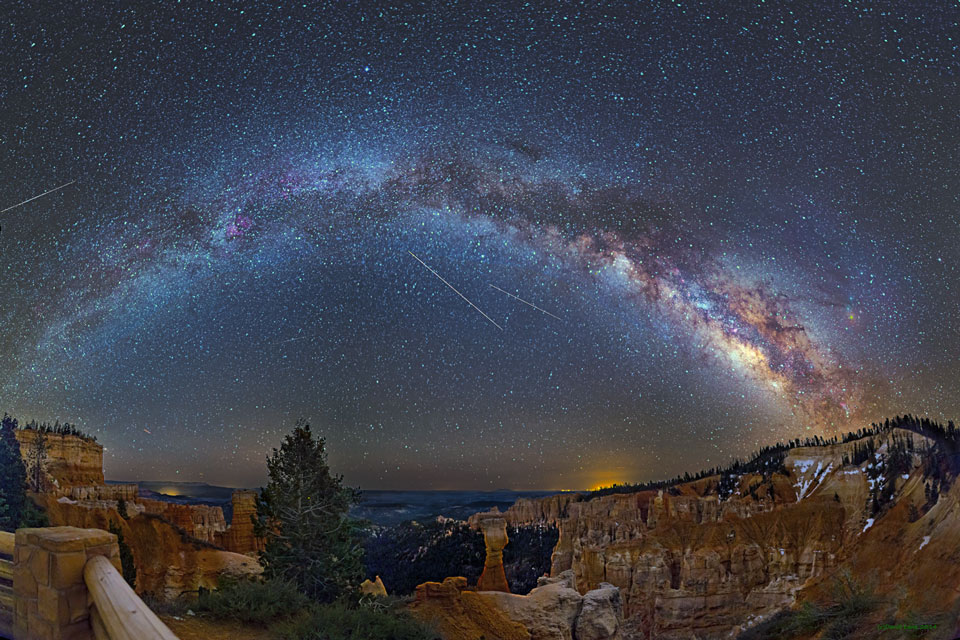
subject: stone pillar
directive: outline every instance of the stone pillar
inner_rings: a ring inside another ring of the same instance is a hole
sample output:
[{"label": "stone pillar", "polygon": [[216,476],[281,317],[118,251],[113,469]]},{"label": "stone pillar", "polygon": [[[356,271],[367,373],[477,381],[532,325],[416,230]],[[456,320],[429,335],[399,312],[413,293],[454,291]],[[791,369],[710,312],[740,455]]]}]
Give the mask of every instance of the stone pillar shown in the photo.
[{"label": "stone pillar", "polygon": [[83,570],[88,558],[97,555],[106,556],[119,571],[121,567],[116,536],[103,530],[68,527],[20,529],[16,531],[14,563],[14,636],[19,639],[42,640],[92,640],[93,636],[89,619],[89,596],[83,577]]},{"label": "stone pillar", "polygon": [[477,514],[477,519],[484,536],[486,551],[486,558],[483,571],[478,582],[477,591],[493,591],[510,592],[504,571],[502,555],[504,548],[509,541],[506,529],[506,521],[498,510],[485,513]]},{"label": "stone pillar", "polygon": [[235,490],[231,498],[233,510],[230,526],[222,536],[222,544],[227,550],[239,553],[246,554],[264,550],[265,540],[254,535],[254,527],[252,518],[256,516],[257,492],[252,490]]}]

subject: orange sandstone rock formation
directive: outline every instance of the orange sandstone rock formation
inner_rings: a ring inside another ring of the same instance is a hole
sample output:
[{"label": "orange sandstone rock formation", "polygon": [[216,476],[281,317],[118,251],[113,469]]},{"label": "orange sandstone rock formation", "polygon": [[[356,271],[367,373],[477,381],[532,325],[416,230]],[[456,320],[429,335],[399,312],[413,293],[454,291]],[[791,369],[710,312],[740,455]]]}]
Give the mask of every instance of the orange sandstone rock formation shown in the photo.
[{"label": "orange sandstone rock formation", "polygon": [[[47,462],[46,470],[50,484],[59,495],[67,495],[72,487],[88,485],[101,485],[105,484],[102,468],[103,447],[95,442],[86,440],[74,435],[46,433]],[[16,435],[23,458],[27,461],[29,452],[37,435],[36,430],[16,430]]]},{"label": "orange sandstone rock formation", "polygon": [[568,571],[555,578],[541,578],[529,595],[518,595],[496,591],[466,591],[466,578],[458,577],[447,578],[443,583],[427,582],[417,587],[417,601],[411,606],[412,614],[437,628],[444,640],[454,640],[486,638],[529,638],[533,640],[622,640],[622,612],[619,589],[606,583],[582,596],[575,588],[573,572]]},{"label": "orange sandstone rock formation", "polygon": [[146,513],[159,515],[185,530],[191,536],[204,542],[215,543],[227,529],[226,523],[222,509],[216,506],[204,505],[181,504],[144,498],[140,498],[136,502],[143,506]]},{"label": "orange sandstone rock formation", "polygon": [[253,520],[256,516],[256,508],[257,492],[250,490],[237,490],[232,493],[232,517],[230,526],[219,538],[219,543],[225,548],[234,552],[247,554],[262,551],[264,547],[264,540],[255,535]]},{"label": "orange sandstone rock formation", "polygon": [[[137,591],[172,599],[184,591],[196,590],[200,586],[215,588],[219,575],[247,575],[259,573],[261,569],[255,558],[231,552],[230,548],[247,553],[258,550],[260,542],[254,537],[250,515],[255,512],[256,492],[238,491],[233,497],[235,527],[227,528],[222,508],[205,505],[187,505],[141,498],[136,484],[105,485],[102,471],[102,448],[99,444],[70,435],[46,434],[48,451],[46,466],[48,492],[30,495],[47,513],[52,525],[107,529],[112,524],[120,528],[133,553],[138,572]],[[27,455],[37,433],[24,430],[16,432],[23,456]],[[122,500],[127,511],[122,517],[118,510]],[[231,546],[226,550],[214,546],[224,542]]]},{"label": "orange sandstone rock formation", "polygon": [[619,588],[604,582],[596,589],[582,595],[575,589],[575,579],[572,571],[567,571],[554,578],[540,578],[537,586],[527,595],[519,595],[496,592],[480,592],[480,596],[505,613],[508,618],[524,625],[534,640],[621,640],[622,610]]},{"label": "orange sandstone rock formation", "polygon": [[430,582],[419,585],[416,590],[416,599],[410,606],[411,614],[416,618],[428,623],[438,631],[444,640],[531,640],[531,635],[523,625],[510,619],[506,614],[476,592],[466,590],[467,580],[462,577],[448,577],[442,583]]},{"label": "orange sandstone rock formation", "polygon": [[360,586],[360,590],[361,594],[370,595],[380,597],[385,597],[388,595],[385,587],[379,575],[377,575],[374,582],[368,579],[363,581]]},{"label": "orange sandstone rock formation", "polygon": [[200,587],[215,588],[219,577],[225,575],[237,577],[260,574],[261,568],[257,561],[251,557],[223,550],[184,535],[168,522],[158,516],[147,514],[124,519],[114,510],[88,507],[61,501],[51,494],[33,494],[33,499],[46,511],[52,525],[109,530],[111,525],[119,527],[127,544],[131,547],[137,569],[137,593],[150,593],[165,599],[174,599],[184,592],[194,591]]},{"label": "orange sandstone rock formation", "polygon": [[[918,455],[913,457],[913,469],[897,478],[892,507],[876,518],[869,511],[871,470],[883,464],[885,448],[894,436],[905,437],[907,432],[897,430],[877,438],[877,457],[856,467],[843,464],[843,455],[851,453],[854,443],[791,449],[784,460],[787,473],[765,477],[748,473],[736,478],[733,493],[721,501],[717,496],[718,476],[680,484],[670,490],[610,495],[587,501],[577,494],[562,494],[539,500],[522,499],[500,516],[511,525],[546,523],[559,525],[560,537],[552,557],[552,577],[572,569],[576,589],[584,594],[606,582],[620,588],[625,618],[621,633],[627,638],[676,639],[728,637],[811,594],[826,593],[836,572],[846,567],[856,576],[877,576],[878,587],[893,593],[901,586],[918,611],[960,611],[960,592],[930,586],[960,584],[960,563],[955,563],[956,538],[960,525],[960,482],[941,494],[937,505],[923,513],[924,481]],[[925,437],[911,435],[918,449],[931,445]],[[470,524],[481,529],[484,515],[476,514]],[[909,513],[922,517],[910,523]]]},{"label": "orange sandstone rock formation", "polygon": [[503,550],[509,541],[506,530],[506,522],[500,512],[495,509],[490,512],[482,513],[477,515],[477,520],[483,533],[486,550],[486,557],[483,571],[478,581],[477,589],[481,591],[497,591],[509,593],[509,586],[506,579],[503,563]]}]

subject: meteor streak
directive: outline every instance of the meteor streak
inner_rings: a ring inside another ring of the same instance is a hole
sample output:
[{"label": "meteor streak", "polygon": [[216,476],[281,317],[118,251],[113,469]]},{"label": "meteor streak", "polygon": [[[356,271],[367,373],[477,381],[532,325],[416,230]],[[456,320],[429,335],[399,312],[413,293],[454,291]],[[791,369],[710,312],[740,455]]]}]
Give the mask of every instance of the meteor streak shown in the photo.
[{"label": "meteor streak", "polygon": [[492,324],[502,331],[504,331],[502,327],[494,321],[485,313],[465,296],[442,277],[418,257],[410,251],[407,252],[411,255],[434,275],[455,292],[482,315]]},{"label": "meteor streak", "polygon": [[0,210],[0,214],[4,213],[11,210],[37,199],[54,192],[66,187],[77,182],[77,179],[67,183],[28,199],[22,202],[2,210]]},{"label": "meteor streak", "polygon": [[534,304],[498,287],[489,283],[489,286],[537,310],[558,320],[563,320],[555,315],[541,308]]}]

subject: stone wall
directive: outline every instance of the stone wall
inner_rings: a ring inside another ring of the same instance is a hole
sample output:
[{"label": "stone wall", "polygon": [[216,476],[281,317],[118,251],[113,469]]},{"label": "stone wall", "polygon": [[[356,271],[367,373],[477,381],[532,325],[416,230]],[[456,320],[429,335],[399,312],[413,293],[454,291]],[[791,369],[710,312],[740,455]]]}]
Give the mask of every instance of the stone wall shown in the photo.
[{"label": "stone wall", "polygon": [[15,636],[35,640],[85,640],[92,637],[89,616],[88,592],[83,577],[83,570],[89,558],[97,555],[106,556],[119,572],[121,566],[116,536],[103,530],[66,527],[54,527],[42,529],[20,529],[16,533],[14,580],[14,616]]}]

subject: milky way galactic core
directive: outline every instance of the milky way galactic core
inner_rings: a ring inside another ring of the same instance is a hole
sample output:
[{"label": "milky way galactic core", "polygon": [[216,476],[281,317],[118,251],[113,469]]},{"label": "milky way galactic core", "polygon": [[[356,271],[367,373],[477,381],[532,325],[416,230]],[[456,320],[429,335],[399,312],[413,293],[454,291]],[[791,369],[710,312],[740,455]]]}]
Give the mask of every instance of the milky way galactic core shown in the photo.
[{"label": "milky way galactic core", "polygon": [[960,159],[959,7],[835,3],[810,7],[687,2],[626,4],[349,3],[238,7],[227,3],[61,5],[52,10],[16,1],[4,5],[0,232],[0,409],[24,419],[73,421],[104,443],[107,478],[204,481],[242,487],[263,482],[265,456],[300,416],[325,437],[333,467],[362,488],[574,488],[659,478],[726,462],[777,440],[838,433],[907,411],[944,420],[960,416],[958,291]]}]

